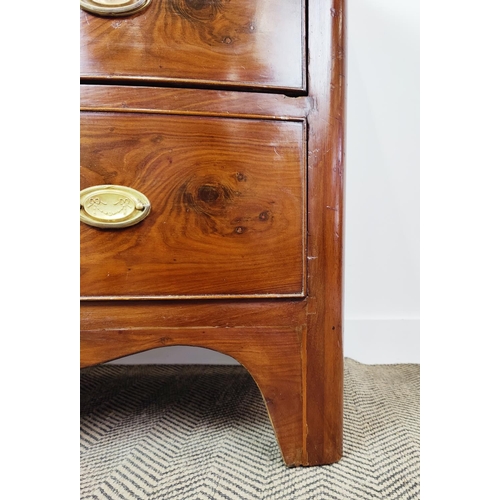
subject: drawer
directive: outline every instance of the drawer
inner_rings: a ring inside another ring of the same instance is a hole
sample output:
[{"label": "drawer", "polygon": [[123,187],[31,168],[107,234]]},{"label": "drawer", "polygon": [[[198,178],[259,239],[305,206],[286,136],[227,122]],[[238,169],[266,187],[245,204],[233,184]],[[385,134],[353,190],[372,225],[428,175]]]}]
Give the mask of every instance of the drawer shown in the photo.
[{"label": "drawer", "polygon": [[203,86],[232,87],[286,91],[295,94],[305,92],[305,0],[151,0],[150,6],[130,17],[111,18],[101,17],[82,10],[80,31],[81,37],[81,76],[83,81],[104,81],[185,85],[198,88]]},{"label": "drawer", "polygon": [[126,228],[104,229],[81,223],[81,294],[84,299],[145,298],[274,297],[304,296],[305,268],[305,201],[306,151],[305,128],[303,121],[290,121],[112,112],[82,111],[81,116],[81,189],[108,184],[130,187],[144,194],[152,204],[150,214],[137,224]]}]

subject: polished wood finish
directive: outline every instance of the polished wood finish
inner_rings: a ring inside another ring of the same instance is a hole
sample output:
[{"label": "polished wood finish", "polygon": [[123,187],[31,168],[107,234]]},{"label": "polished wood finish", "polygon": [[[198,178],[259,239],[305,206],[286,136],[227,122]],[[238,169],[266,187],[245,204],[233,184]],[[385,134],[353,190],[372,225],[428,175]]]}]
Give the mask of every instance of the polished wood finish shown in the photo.
[{"label": "polished wood finish", "polygon": [[313,464],[337,461],[341,458],[343,443],[343,286],[344,138],[345,63],[344,58],[345,20],[343,0],[309,2],[309,44],[316,49],[309,65],[309,92],[315,103],[308,116],[309,132],[308,225],[308,318],[305,350],[307,354],[306,413],[308,432],[306,440],[307,462]]},{"label": "polished wood finish", "polygon": [[303,92],[305,87],[305,13],[304,0],[209,0],[153,0],[147,9],[135,15],[118,19],[99,17],[81,10],[81,76],[87,80],[113,80],[196,86],[233,86],[274,90],[284,90],[294,93]]},{"label": "polished wood finish", "polygon": [[97,230],[91,226],[81,226],[81,294],[88,299],[107,296],[164,298],[222,296],[303,296],[305,271],[305,128],[303,122],[290,122],[203,117],[169,116],[138,114],[83,112],[81,119],[81,190],[94,185],[111,184],[132,187],[147,196],[152,206],[151,214],[139,224],[122,230]]},{"label": "polished wood finish", "polygon": [[80,89],[81,103],[81,110],[111,110],[115,112],[146,112],[150,113],[201,116],[215,116],[280,120],[291,120],[295,119],[304,120],[314,103],[311,96],[289,97],[284,95],[239,91],[237,92],[205,89],[201,92],[195,89],[159,88],[149,87],[146,93],[142,87],[135,86],[99,85],[82,84]]},{"label": "polished wood finish", "polygon": [[304,438],[302,357],[303,331],[306,322],[304,301],[267,300],[263,301],[191,301],[145,301],[115,302],[95,301],[83,304],[81,319],[81,351],[82,367],[100,363],[138,352],[171,345],[202,346],[231,356],[243,365],[252,375],[263,396],[285,463],[291,465],[303,465]]},{"label": "polished wood finish", "polygon": [[165,330],[160,337],[157,331],[149,329],[118,331],[85,331],[82,335],[82,353],[88,348],[92,354],[100,347],[105,352],[112,343],[114,349],[106,354],[114,356],[118,353],[124,353],[172,345],[199,346],[200,337],[204,337],[203,343],[205,347],[228,355],[239,361],[250,373],[254,374],[254,379],[262,394],[285,462],[289,465],[301,465],[303,461],[303,440],[302,373],[296,368],[301,366],[301,333],[300,329],[274,327],[261,329],[229,328],[199,328],[192,331],[183,328]]},{"label": "polished wood finish", "polygon": [[[261,389],[286,465],[315,465],[332,463],[342,457],[343,369],[342,325],[344,176],[344,29],[345,17],[343,0],[320,0],[308,3],[306,35],[302,44],[308,47],[306,95],[291,97],[272,92],[250,92],[246,81],[229,90],[222,85],[209,90],[194,81],[191,88],[171,88],[86,84],[82,86],[83,144],[83,158],[94,158],[90,163],[82,162],[83,177],[97,175],[96,181],[115,176],[113,182],[123,174],[118,167],[105,166],[104,156],[119,156],[127,162],[139,151],[149,150],[149,159],[139,163],[138,174],[158,154],[158,147],[172,134],[175,143],[192,128],[187,123],[205,124],[194,136],[203,138],[211,129],[206,123],[225,124],[212,129],[218,147],[211,167],[226,182],[237,182],[216,161],[220,155],[237,162],[250,158],[247,169],[262,180],[255,185],[258,200],[268,199],[264,192],[284,200],[291,195],[293,211],[300,206],[303,213],[283,229],[295,238],[286,251],[295,258],[281,263],[296,280],[299,252],[303,259],[303,296],[264,297],[240,295],[227,298],[221,281],[211,297],[200,297],[195,289],[207,286],[202,275],[188,297],[161,296],[168,272],[156,284],[136,282],[159,295],[137,301],[127,287],[126,280],[115,272],[116,283],[107,296],[84,296],[81,309],[81,366],[85,367],[137,352],[168,345],[185,345],[207,347],[232,356],[246,367]],[[122,240],[115,253],[110,252],[99,263],[101,269],[126,255],[125,240],[133,248],[140,240],[140,227],[148,228],[147,218],[137,226],[136,236],[126,238],[107,230],[105,247],[111,248],[113,238]],[[258,165],[259,155],[274,163],[273,147],[281,154],[285,146],[284,170],[290,177],[283,180]],[[162,171],[168,163],[160,162],[142,182],[140,174],[134,180],[155,187],[154,179],[158,179],[158,192],[171,189]],[[280,283],[271,284],[278,271],[269,266],[267,272],[259,277],[259,268],[253,268],[260,293],[269,285],[276,291]],[[82,228],[82,262],[98,252],[85,243],[89,230],[99,233],[97,229]],[[267,252],[279,256],[284,250],[272,242],[274,235],[268,241]],[[232,156],[228,143],[249,154]],[[208,147],[194,140],[189,147],[202,151]],[[299,172],[303,173],[303,200],[299,195]],[[175,179],[183,174],[172,169],[169,174]],[[302,240],[298,244],[299,224],[303,224]],[[158,142],[147,140],[157,136],[165,138]],[[187,144],[181,154],[190,157]],[[251,238],[246,242],[250,247],[257,246]],[[149,228],[154,228],[158,221],[151,219]],[[183,227],[176,218],[175,231]],[[175,283],[180,288],[191,284]],[[306,156],[300,161],[302,147]],[[209,245],[208,257],[214,249]]]}]

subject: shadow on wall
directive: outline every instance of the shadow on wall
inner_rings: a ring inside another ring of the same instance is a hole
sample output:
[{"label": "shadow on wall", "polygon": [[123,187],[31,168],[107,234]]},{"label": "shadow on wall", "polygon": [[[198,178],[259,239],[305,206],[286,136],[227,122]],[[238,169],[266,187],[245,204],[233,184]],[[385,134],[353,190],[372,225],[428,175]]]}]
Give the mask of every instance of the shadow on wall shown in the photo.
[{"label": "shadow on wall", "polygon": [[234,358],[206,348],[186,346],[170,346],[168,347],[163,347],[128,356],[109,362],[109,364],[177,364],[181,365],[188,364],[219,365],[240,365]]}]

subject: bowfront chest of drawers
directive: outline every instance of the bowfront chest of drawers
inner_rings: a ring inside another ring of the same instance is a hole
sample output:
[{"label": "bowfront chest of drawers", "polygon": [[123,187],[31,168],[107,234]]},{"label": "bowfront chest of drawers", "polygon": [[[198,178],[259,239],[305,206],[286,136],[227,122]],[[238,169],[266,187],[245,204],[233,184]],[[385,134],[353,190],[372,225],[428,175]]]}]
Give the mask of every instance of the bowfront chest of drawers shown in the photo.
[{"label": "bowfront chest of drawers", "polygon": [[340,459],[342,452],[343,375],[342,318],[344,71],[343,0],[81,0],[81,367],[86,367],[157,347],[179,345],[206,347],[234,357],[250,372],[262,393],[286,465],[323,465]]}]

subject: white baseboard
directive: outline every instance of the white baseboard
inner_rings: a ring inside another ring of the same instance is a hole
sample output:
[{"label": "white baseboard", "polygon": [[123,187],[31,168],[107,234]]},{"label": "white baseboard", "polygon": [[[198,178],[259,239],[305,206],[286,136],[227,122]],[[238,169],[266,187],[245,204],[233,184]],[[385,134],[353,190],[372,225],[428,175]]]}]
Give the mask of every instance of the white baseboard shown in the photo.
[{"label": "white baseboard", "polygon": [[[419,319],[370,319],[354,320],[345,320],[344,333],[344,352],[345,356],[367,364],[419,363]],[[238,364],[233,358],[211,350],[201,348],[181,346],[173,346],[160,348],[122,358],[111,363],[120,364]]]}]

